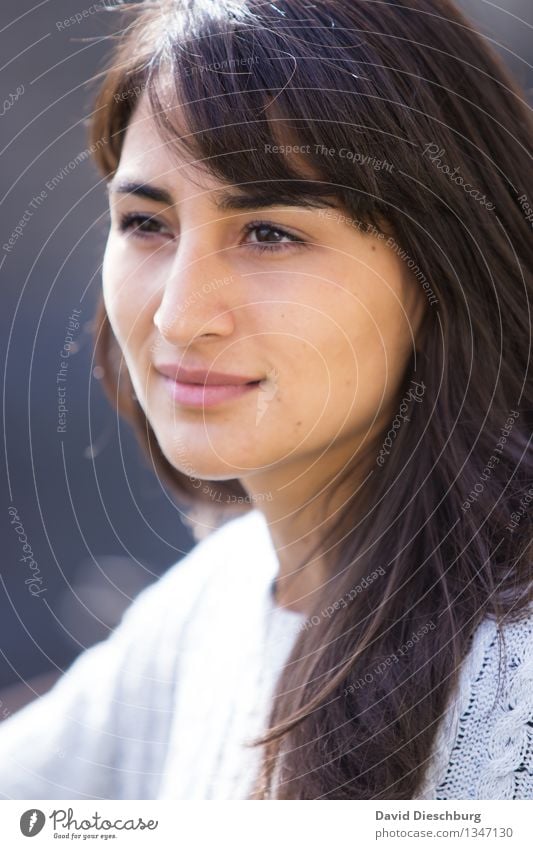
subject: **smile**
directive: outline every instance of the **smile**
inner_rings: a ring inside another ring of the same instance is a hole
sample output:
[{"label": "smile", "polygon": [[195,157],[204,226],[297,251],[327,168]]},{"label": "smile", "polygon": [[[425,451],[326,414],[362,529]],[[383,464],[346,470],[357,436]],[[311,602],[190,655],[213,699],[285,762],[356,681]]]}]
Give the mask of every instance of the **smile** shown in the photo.
[{"label": "smile", "polygon": [[241,384],[211,384],[207,385],[201,384],[179,382],[163,375],[167,389],[172,397],[176,402],[185,406],[200,408],[209,408],[237,398],[256,390],[260,386],[260,381]]}]

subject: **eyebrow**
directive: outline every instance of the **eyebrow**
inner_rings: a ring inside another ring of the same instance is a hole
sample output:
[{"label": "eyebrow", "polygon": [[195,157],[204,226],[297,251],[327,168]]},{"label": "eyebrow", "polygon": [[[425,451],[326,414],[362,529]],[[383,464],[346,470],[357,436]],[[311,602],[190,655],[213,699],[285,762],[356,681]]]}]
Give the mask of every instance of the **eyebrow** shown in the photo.
[{"label": "eyebrow", "polygon": [[[305,180],[305,189],[286,191],[281,190],[269,193],[264,190],[257,194],[224,190],[215,191],[216,205],[221,211],[243,211],[282,205],[313,208],[333,208],[339,205],[339,201],[333,198],[334,192],[323,183]],[[148,183],[141,183],[129,180],[111,181],[107,184],[108,194],[129,194],[171,206],[175,203],[171,194],[167,190]]]}]

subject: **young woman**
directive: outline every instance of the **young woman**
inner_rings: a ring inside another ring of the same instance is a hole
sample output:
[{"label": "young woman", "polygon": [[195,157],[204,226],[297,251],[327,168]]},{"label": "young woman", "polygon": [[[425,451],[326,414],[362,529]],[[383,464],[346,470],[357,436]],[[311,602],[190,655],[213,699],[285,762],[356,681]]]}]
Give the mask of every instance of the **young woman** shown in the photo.
[{"label": "young woman", "polygon": [[96,352],[110,397],[136,429],[156,471],[174,494],[179,513],[197,529],[199,542],[192,552],[136,600],[113,636],[83,654],[50,693],[6,722],[0,732],[0,792],[6,798],[533,799],[533,630],[530,505],[533,499],[531,346],[532,188],[529,147],[532,129],[524,99],[486,43],[448,0],[317,0],[182,2],[161,0],[134,10],[103,83],[93,116],[93,148],[109,187],[111,225],[103,268],[103,297],[96,323]]}]

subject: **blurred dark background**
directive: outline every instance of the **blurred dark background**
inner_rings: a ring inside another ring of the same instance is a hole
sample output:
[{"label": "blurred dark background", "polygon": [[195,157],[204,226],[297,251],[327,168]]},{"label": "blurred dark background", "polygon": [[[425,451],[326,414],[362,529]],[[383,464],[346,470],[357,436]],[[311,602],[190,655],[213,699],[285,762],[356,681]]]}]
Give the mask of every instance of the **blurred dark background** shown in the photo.
[{"label": "blurred dark background", "polygon": [[[81,10],[94,8],[84,0],[54,0],[38,3],[2,0],[0,30],[2,85],[0,129],[2,219],[0,249],[2,288],[1,328],[4,398],[2,565],[0,581],[0,718],[46,689],[82,649],[107,636],[135,595],[190,549],[194,541],[181,522],[179,513],[149,468],[127,425],[117,420],[93,372],[91,326],[100,284],[100,269],[107,228],[106,198],[100,178],[89,157],[75,158],[89,147],[86,124],[96,84],[86,84],[103,66],[117,17],[100,11],[63,29],[60,23]],[[40,581],[31,588],[25,582],[33,573],[11,521],[10,505],[16,509],[38,568]],[[58,384],[63,346],[74,336],[64,380]],[[58,386],[65,390],[65,433],[59,433]],[[25,216],[21,232],[10,247],[7,240]]]},{"label": "blurred dark background", "polygon": [[[0,720],[49,687],[82,649],[107,636],[135,595],[190,549],[194,541],[181,522],[178,511],[150,469],[127,426],[118,420],[105,399],[92,365],[91,323],[100,285],[100,268],[107,230],[106,200],[102,183],[88,155],[75,159],[89,146],[85,127],[97,83],[89,81],[103,66],[118,17],[85,0],[46,0],[33,4],[24,0],[2,0],[0,15],[0,62],[2,85],[0,102],[1,204],[0,262],[2,309],[0,313],[3,372],[3,477],[2,566],[0,574]],[[499,7],[483,0],[461,0],[460,5],[478,29],[492,40],[530,100],[533,87],[533,0],[500,0]],[[64,381],[58,384],[64,343],[71,331],[73,340]],[[64,432],[58,433],[58,386],[65,389]],[[32,551],[22,548],[11,519],[19,519]],[[26,582],[33,574],[23,556],[34,558],[35,585]],[[62,23],[85,9],[81,23]],[[73,328],[72,315],[78,318],[79,328]],[[19,233],[7,243],[18,225]]]}]

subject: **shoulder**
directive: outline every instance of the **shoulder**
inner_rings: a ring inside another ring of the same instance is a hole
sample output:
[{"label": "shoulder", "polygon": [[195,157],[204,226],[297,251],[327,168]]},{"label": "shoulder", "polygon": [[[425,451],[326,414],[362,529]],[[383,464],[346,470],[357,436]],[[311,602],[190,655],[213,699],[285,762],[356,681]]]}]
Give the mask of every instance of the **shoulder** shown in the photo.
[{"label": "shoulder", "polygon": [[176,630],[193,616],[197,605],[202,605],[221,583],[237,582],[243,561],[253,552],[258,556],[258,549],[268,544],[268,532],[264,518],[256,509],[246,514],[230,520],[213,530],[199,542],[180,560],[173,565],[156,581],[140,593],[126,611],[115,633],[120,636],[121,632],[142,628],[145,636],[169,626]]},{"label": "shoulder", "polygon": [[520,620],[508,622],[501,626],[491,617],[485,618],[474,634],[470,649],[461,666],[458,687],[438,734],[436,748],[440,761],[440,776],[434,798],[521,799],[533,798],[533,605],[529,605]]},{"label": "shoulder", "polygon": [[[49,693],[33,702],[5,721],[0,728],[0,798],[155,798],[168,749],[181,654],[189,649],[189,623],[203,623],[205,633],[216,636],[217,630],[206,626],[206,613],[223,616],[225,606],[213,602],[213,596],[224,584],[230,592],[241,578],[243,565],[250,565],[250,554],[254,546],[265,553],[268,540],[264,519],[255,512],[231,520],[210,533],[159,579],[136,597],[108,638],[82,652]],[[261,575],[260,556],[249,571],[250,575]],[[242,581],[244,593],[251,588]]]},{"label": "shoulder", "polygon": [[[513,693],[517,700],[525,699],[531,706],[533,702],[533,689],[522,692],[518,684],[524,680],[531,681],[533,674],[533,603],[522,611],[520,619],[499,625],[494,618],[488,617],[482,622],[474,636],[472,647],[464,665],[461,681],[463,698],[470,702],[474,700],[487,715],[496,712],[496,704]],[[485,702],[489,697],[494,701],[490,705]]]}]

